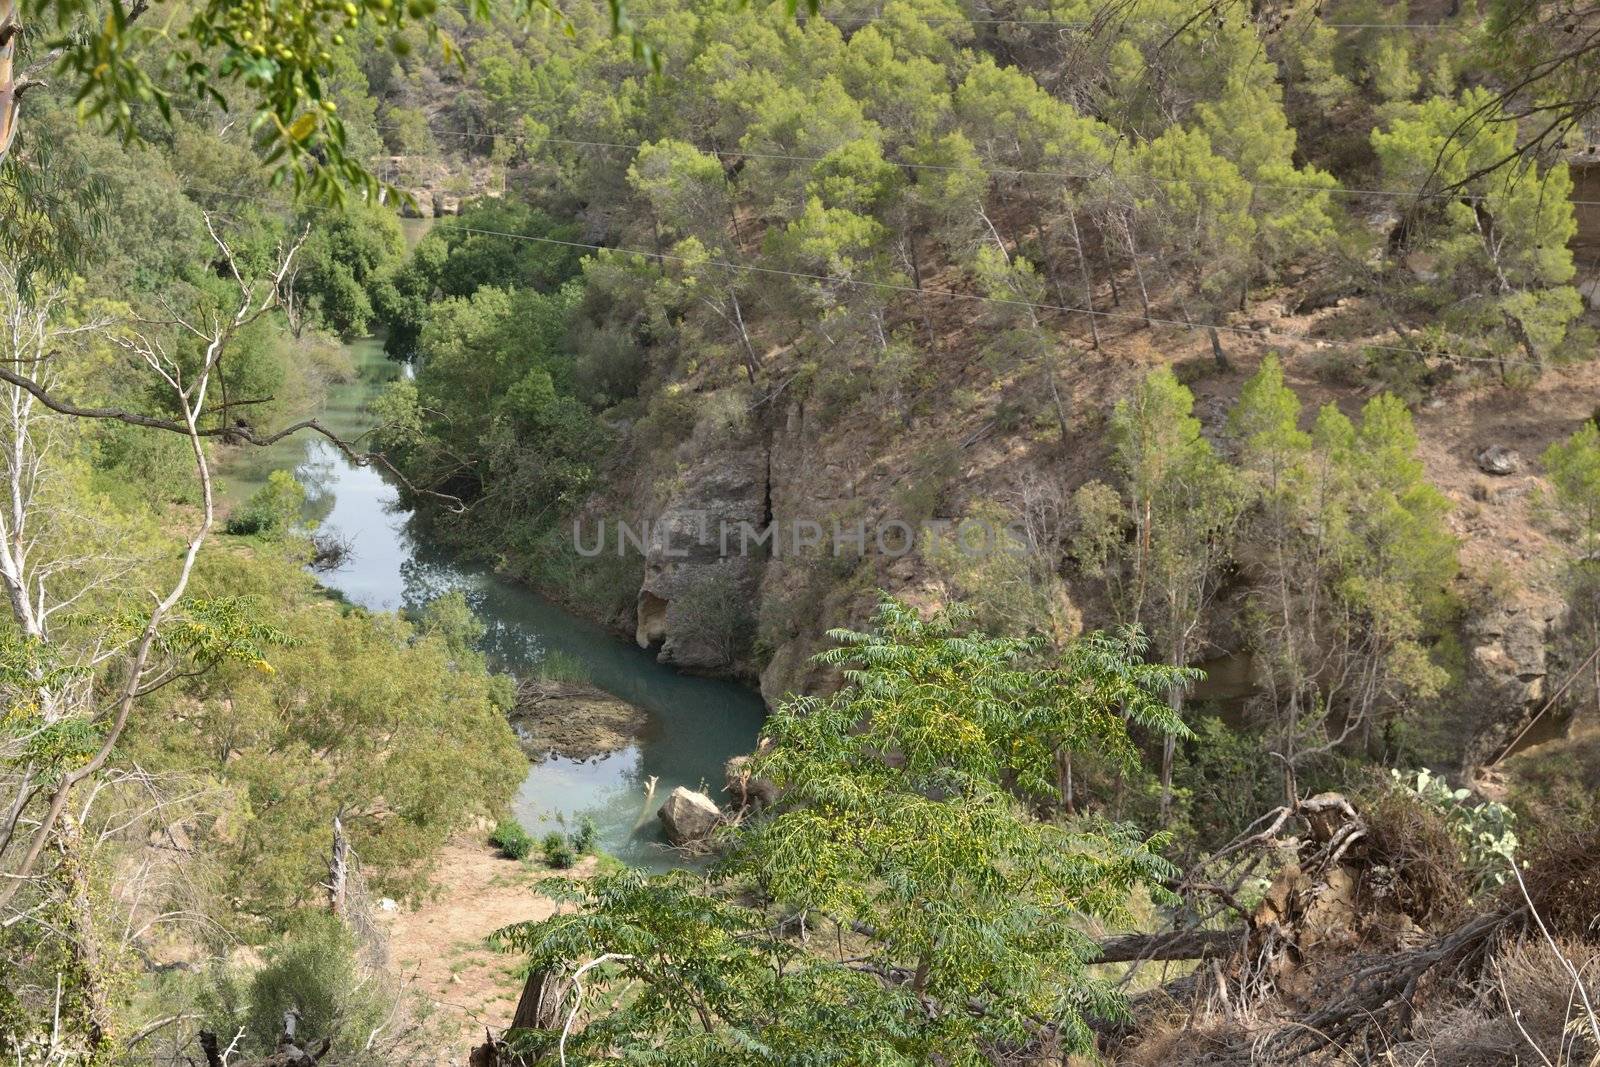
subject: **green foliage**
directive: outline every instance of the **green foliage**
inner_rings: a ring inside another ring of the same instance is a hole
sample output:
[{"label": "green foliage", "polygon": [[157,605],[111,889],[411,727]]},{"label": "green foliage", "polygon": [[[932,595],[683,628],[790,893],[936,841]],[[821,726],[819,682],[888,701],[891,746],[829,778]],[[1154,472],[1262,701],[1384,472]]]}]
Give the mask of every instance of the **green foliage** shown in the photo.
[{"label": "green foliage", "polygon": [[[1265,550],[1252,566],[1256,580],[1247,617],[1254,647],[1277,692],[1278,749],[1292,761],[1303,746],[1322,747],[1329,714],[1336,707],[1345,721],[1338,738],[1369,737],[1379,711],[1389,715],[1437,694],[1448,679],[1429,647],[1454,610],[1449,588],[1458,570],[1455,539],[1445,522],[1449,502],[1425,478],[1410,415],[1396,397],[1382,394],[1365,404],[1359,428],[1331,404],[1322,408],[1310,432],[1300,429],[1301,403],[1284,382],[1280,363],[1269,357],[1245,387],[1228,423],[1240,444],[1240,462],[1257,501],[1247,528]],[[1319,676],[1330,662],[1369,681],[1366,687],[1322,689]]]},{"label": "green foliage", "polygon": [[348,929],[334,916],[320,912],[297,913],[285,933],[266,948],[264,961],[253,971],[218,966],[198,1001],[207,1027],[217,1033],[231,1035],[244,1031],[240,1047],[246,1054],[268,1055],[276,1048],[286,1012],[293,1011],[297,1014],[297,1039],[310,1043],[331,1037],[333,1053],[342,1062],[366,1064],[378,1062],[368,1049],[368,1038],[393,1012],[389,991],[363,972],[356,958],[357,944]]},{"label": "green foliage", "polygon": [[[180,680],[152,697],[151,727],[129,735],[126,757],[153,772],[210,775],[219,783],[218,809],[227,815],[207,838],[208,876],[231,903],[233,925],[250,935],[252,918],[275,919],[316,890],[318,857],[325,853],[327,828],[338,813],[372,887],[393,896],[407,896],[424,886],[431,853],[479,814],[505,804],[527,768],[504,714],[505,694],[476,661],[461,657],[443,635],[420,631],[397,617],[334,610],[319,594],[297,559],[264,546],[255,552],[202,556],[197,572],[197,608],[185,613],[167,643],[219,663],[211,672]],[[273,634],[293,634],[294,644],[271,651],[271,671],[263,668]],[[222,587],[234,591],[229,597],[209,595]]]},{"label": "green foliage", "polygon": [[1209,715],[1200,717],[1195,724],[1193,740],[1181,747],[1174,780],[1193,842],[1205,854],[1230,842],[1265,812],[1283,802],[1282,765],[1272,758],[1258,735],[1236,731],[1217,718]]},{"label": "green foliage", "polygon": [[490,200],[466,204],[458,217],[440,220],[405,260],[391,261],[387,268],[376,272],[370,284],[373,308],[384,329],[387,350],[400,358],[412,358],[431,314],[430,305],[435,293],[456,297],[469,297],[481,288],[554,290],[578,272],[579,249],[543,241],[574,241],[580,237],[576,228],[526,205]]},{"label": "green foliage", "polygon": [[1559,514],[1569,524],[1575,549],[1580,556],[1591,556],[1600,542],[1600,429],[1593,420],[1588,420],[1566,440],[1552,444],[1543,454],[1543,465],[1555,489],[1554,504]]},{"label": "green foliage", "polygon": [[1519,842],[1513,829],[1514,813],[1505,805],[1489,800],[1471,804],[1472,792],[1464,788],[1452,789],[1446,781],[1424,768],[1413,773],[1391,770],[1394,788],[1411,796],[1437,813],[1444,819],[1452,837],[1461,850],[1459,859],[1474,882],[1472,895],[1487,893],[1510,880]]},{"label": "green foliage", "polygon": [[[1235,531],[1246,501],[1237,476],[1215,453],[1192,414],[1193,396],[1165,367],[1148,375],[1129,398],[1119,401],[1112,419],[1113,463],[1123,478],[1123,507],[1118,513],[1102,506],[1080,515],[1083,542],[1095,553],[1113,552],[1120,557],[1113,566],[1102,556],[1093,565],[1103,576],[1126,623],[1148,626],[1171,667],[1186,668],[1201,649],[1206,617],[1231,556]],[[1170,730],[1163,739],[1161,778],[1163,815],[1170,803],[1175,737]],[[1175,714],[1183,709],[1183,688],[1173,688],[1169,698]],[[1115,531],[1131,526],[1132,541],[1123,541]],[[1096,520],[1113,526],[1096,530],[1086,525]],[[1100,505],[1100,499],[1090,497],[1083,502]]]},{"label": "green foliage", "polygon": [[1490,90],[1473,87],[1456,100],[1438,96],[1394,110],[1388,124],[1372,132],[1372,145],[1387,181],[1401,188],[1453,188],[1471,196],[1424,202],[1407,217],[1409,243],[1436,257],[1434,269],[1447,283],[1423,291],[1429,303],[1444,310],[1444,320],[1457,337],[1503,359],[1511,356],[1537,364],[1555,351],[1566,338],[1568,325],[1583,309],[1576,290],[1569,285],[1576,271],[1568,244],[1577,228],[1570,199],[1573,185],[1565,163],[1542,169],[1531,161],[1505,166],[1516,145],[1517,124],[1503,120]]},{"label": "green foliage", "polygon": [[394,383],[375,410],[383,421],[378,433],[381,444],[405,466],[414,481],[477,503],[472,520],[458,530],[475,547],[519,545],[529,546],[578,499],[594,477],[594,463],[607,435],[587,407],[573,395],[573,363],[564,343],[566,322],[578,295],[571,285],[551,294],[489,287],[436,304],[419,340],[420,366],[414,379]]},{"label": "green foliage", "polygon": [[[1552,650],[1558,659],[1573,667],[1584,660],[1592,649],[1600,645],[1600,509],[1600,430],[1592,419],[1584,422],[1569,438],[1549,445],[1541,460],[1555,492],[1540,501],[1546,517],[1566,546],[1562,579],[1567,607],[1566,623]],[[1596,680],[1592,672],[1581,672],[1572,681],[1570,697],[1575,707],[1596,695]]]},{"label": "green foliage", "polygon": [[242,508],[228,517],[225,527],[229,534],[277,539],[285,535],[299,522],[305,500],[305,490],[288,471],[276,470],[270,473],[266,483],[252,495]]},{"label": "green foliage", "polygon": [[[773,745],[756,768],[782,791],[774,811],[734,833],[725,871],[708,884],[686,873],[602,875],[581,888],[586,909],[502,932],[537,968],[567,965],[605,953],[617,954],[590,978],[610,990],[632,984],[637,992],[575,1034],[568,1050],[658,1062],[735,1062],[790,1063],[799,1055],[824,1062],[982,1063],[982,1050],[1027,1032],[1031,1020],[1058,1024],[1062,1048],[1088,1047],[1087,1015],[1119,1011],[1115,994],[1084,968],[1090,954],[1082,922],[1125,918],[1130,893],[1159,884],[1172,870],[1156,853],[1161,839],[1144,840],[1130,828],[1093,823],[1063,827],[1029,817],[1005,783],[1048,797],[1055,794],[1055,752],[1070,744],[1119,760],[1133,758],[1125,719],[1182,733],[1158,694],[1180,680],[1176,672],[1138,662],[1136,641],[1095,636],[1052,666],[1036,641],[967,634],[959,610],[924,621],[902,603],[883,601],[874,633],[834,632],[840,647],[822,658],[845,671],[847,686],[832,698],[801,698],[779,709],[768,728]],[[745,886],[783,915],[806,914],[814,926],[867,932],[845,960],[831,953],[832,937],[813,937],[814,948],[783,936],[767,907],[751,906]],[[530,1034],[534,1047],[553,1035]]]},{"label": "green foliage", "polygon": [[[446,61],[458,60],[436,0],[414,0],[402,5],[389,0],[316,0],[287,7],[271,3],[207,0],[166,18],[144,17],[144,7],[116,5],[104,16],[87,0],[25,0],[17,5],[21,24],[41,36],[80,113],[127,140],[143,135],[147,103],[168,126],[176,122],[174,100],[186,97],[245,112],[260,160],[272,170],[273,179],[343,203],[347,185],[374,199],[380,186],[367,167],[360,136],[351,132],[339,112],[337,86],[353,63],[350,50],[358,40],[405,57],[416,39],[439,46]],[[556,12],[546,0],[516,0],[505,7],[520,14]],[[502,6],[487,0],[471,0],[464,12],[485,21]],[[610,4],[610,24],[615,33],[627,27],[620,2]],[[634,37],[635,58],[650,58],[648,43]]]},{"label": "green foliage", "polygon": [[578,829],[570,835],[570,840],[573,850],[580,856],[590,854],[595,850],[598,833],[598,829],[592,818],[586,816],[581,819]]},{"label": "green foliage", "polygon": [[592,681],[592,673],[587,664],[577,657],[559,650],[550,649],[544,652],[540,657],[537,668],[539,677],[544,680],[586,683]]},{"label": "green foliage", "polygon": [[359,336],[368,333],[376,318],[368,288],[404,254],[404,243],[398,222],[393,212],[377,205],[350,205],[338,211],[320,211],[313,214],[309,223],[308,237],[299,254],[293,295],[303,315],[316,325],[340,336]]},{"label": "green foliage", "polygon": [[574,848],[563,834],[557,831],[552,831],[546,835],[541,844],[544,861],[550,867],[556,869],[569,869],[575,864],[577,856]]},{"label": "green foliage", "polygon": [[497,822],[489,836],[489,843],[500,849],[509,859],[522,860],[532,853],[534,840],[514,818],[503,818]]}]

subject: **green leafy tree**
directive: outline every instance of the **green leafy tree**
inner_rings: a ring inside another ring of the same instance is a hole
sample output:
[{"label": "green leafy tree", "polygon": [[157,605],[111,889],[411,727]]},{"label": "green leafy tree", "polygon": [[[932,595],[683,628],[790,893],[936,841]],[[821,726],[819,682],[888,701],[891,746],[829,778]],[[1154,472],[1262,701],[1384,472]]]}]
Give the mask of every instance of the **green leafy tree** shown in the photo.
[{"label": "green leafy tree", "polygon": [[487,287],[435,304],[419,339],[420,366],[414,380],[396,382],[374,408],[383,421],[377,439],[410,472],[411,482],[476,502],[472,523],[452,528],[470,547],[487,548],[499,537],[530,545],[578,499],[591,482],[605,434],[589,408],[574,395],[574,363],[564,343],[567,323],[579,293],[574,285],[552,293]]},{"label": "green leafy tree", "polygon": [[417,348],[435,296],[469,297],[485,286],[506,289],[530,288],[544,293],[558,288],[578,273],[581,250],[569,244],[580,236],[572,224],[558,222],[542,211],[525,205],[488,201],[470,203],[458,217],[440,221],[417,245],[408,258],[376,271],[368,286],[376,319],[384,328],[386,350],[398,358],[410,359],[418,354]]},{"label": "green leafy tree", "polygon": [[[294,5],[206,0],[170,18],[156,18],[147,4],[116,2],[105,16],[87,0],[5,0],[0,5],[0,83],[21,85],[0,110],[0,164],[20,131],[22,96],[46,71],[66,77],[79,108],[121,136],[140,134],[134,108],[149,104],[170,124],[176,100],[184,96],[236,106],[249,115],[264,163],[277,167],[276,175],[296,186],[334,195],[346,184],[355,184],[374,194],[378,186],[361,157],[349,150],[350,138],[329,88],[338,78],[337,55],[360,35],[401,57],[412,51],[411,25],[453,60],[455,47],[440,27],[436,0],[397,4],[390,0],[318,0]],[[522,15],[555,12],[545,0],[517,0],[503,8],[489,0],[475,0],[465,8],[474,18],[487,19],[499,9]],[[16,38],[25,30],[37,35],[46,49],[39,58],[16,69]],[[609,5],[613,29],[626,26],[621,2]],[[636,40],[636,51],[644,55],[645,43]]]},{"label": "green leafy tree", "polygon": [[1246,385],[1229,421],[1240,447],[1239,460],[1256,500],[1246,530],[1264,552],[1254,553],[1247,573],[1253,580],[1247,620],[1276,718],[1274,745],[1292,769],[1354,739],[1369,743],[1374,727],[1438,691],[1448,678],[1428,650],[1453,609],[1449,589],[1457,570],[1455,541],[1446,524],[1447,502],[1424,476],[1410,415],[1396,398],[1385,394],[1366,404],[1359,427],[1330,404],[1320,411],[1309,433],[1300,429],[1301,407],[1275,359],[1268,359]]},{"label": "green leafy tree", "polygon": [[[568,1038],[568,1054],[665,1062],[786,1064],[808,1062],[981,1064],[1001,1049],[1065,1052],[1090,1047],[1089,1017],[1120,1011],[1117,993],[1085,969],[1096,952],[1083,931],[1086,920],[1124,921],[1132,893],[1157,886],[1171,869],[1155,852],[1162,841],[1099,822],[1062,826],[1029,817],[1013,791],[1055,798],[1059,751],[1066,745],[1126,763],[1136,757],[1118,701],[1127,697],[1130,716],[1154,728],[1183,731],[1156,693],[1178,680],[1171,671],[1139,664],[1133,645],[1102,637],[1057,665],[1041,659],[1036,641],[966,634],[961,611],[951,609],[925,621],[906,605],[885,599],[872,633],[834,632],[840,646],[822,659],[846,672],[847,686],[831,698],[791,701],[769,723],[772,746],[757,768],[781,791],[774,808],[733,835],[731,859],[708,884],[683,871],[653,878],[632,872],[602,876],[582,888],[584,910],[502,932],[538,968],[587,968],[582,982],[598,1004],[624,987],[636,990]],[[530,1047],[550,1049],[555,1032],[524,1034]]]},{"label": "green leafy tree", "polygon": [[[1235,531],[1245,500],[1233,471],[1215,453],[1192,414],[1193,396],[1165,367],[1148,375],[1129,398],[1119,402],[1113,416],[1114,463],[1123,480],[1124,511],[1120,521],[1131,527],[1132,539],[1123,549],[1122,565],[1128,572],[1121,609],[1129,623],[1148,626],[1171,668],[1187,668],[1204,646],[1205,621],[1231,557]],[[1162,738],[1161,799],[1163,818],[1169,814],[1176,732],[1168,731]],[[1175,685],[1169,697],[1174,717],[1183,713],[1184,689]]]},{"label": "green leafy tree", "polygon": [[1572,182],[1565,163],[1542,168],[1530,160],[1513,167],[1500,164],[1516,155],[1517,125],[1504,120],[1489,90],[1474,87],[1455,100],[1439,96],[1395,110],[1386,126],[1373,131],[1371,139],[1386,181],[1399,189],[1451,189],[1467,195],[1419,200],[1402,221],[1399,233],[1403,247],[1432,255],[1439,280],[1416,285],[1418,298],[1441,311],[1444,323],[1456,338],[1499,359],[1503,380],[1514,361],[1539,366],[1566,340],[1569,325],[1583,308],[1571,281],[1576,273],[1568,243],[1577,229],[1571,202]]},{"label": "green leafy tree", "polygon": [[229,516],[226,525],[227,533],[244,536],[254,535],[270,539],[279,538],[290,531],[300,520],[306,496],[305,490],[288,471],[276,470],[270,473],[267,480],[235,514]]},{"label": "green leafy tree", "polygon": [[132,738],[128,757],[158,772],[214,775],[223,793],[226,818],[209,837],[204,861],[231,906],[219,918],[244,936],[256,936],[301,903],[320,897],[329,828],[337,815],[373,889],[399,898],[424,889],[431,855],[453,834],[505,803],[526,772],[526,761],[504,716],[511,694],[485,672],[481,658],[452,644],[459,627],[425,622],[420,629],[395,616],[331,612],[295,557],[265,548],[250,558],[231,554],[203,562],[196,580],[203,595],[221,587],[253,596],[255,607],[295,642],[274,655],[271,672],[240,664],[181,682],[162,693],[163,726]]},{"label": "green leafy tree", "polygon": [[311,219],[294,281],[291,324],[297,331],[308,323],[342,336],[366,335],[376,318],[368,288],[381,273],[404,255],[404,241],[394,212],[374,205],[351,205],[341,211],[319,211]]}]

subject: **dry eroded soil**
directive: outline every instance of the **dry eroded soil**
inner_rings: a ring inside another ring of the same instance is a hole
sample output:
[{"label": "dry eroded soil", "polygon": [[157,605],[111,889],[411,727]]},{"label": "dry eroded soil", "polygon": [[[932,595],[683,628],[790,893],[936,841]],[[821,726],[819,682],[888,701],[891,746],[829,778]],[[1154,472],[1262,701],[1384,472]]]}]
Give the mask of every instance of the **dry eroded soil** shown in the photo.
[{"label": "dry eroded soil", "polygon": [[552,872],[504,858],[489,844],[469,839],[457,839],[440,852],[430,900],[418,908],[383,914],[392,969],[410,989],[433,1007],[432,1024],[441,1037],[435,1065],[465,1065],[472,1046],[482,1042],[486,1025],[498,1032],[510,1022],[522,984],[514,975],[519,958],[494,951],[487,943],[491,933],[511,923],[548,918],[558,905],[538,891],[541,881],[560,876],[583,876],[591,872],[596,860],[588,857],[570,872]]}]

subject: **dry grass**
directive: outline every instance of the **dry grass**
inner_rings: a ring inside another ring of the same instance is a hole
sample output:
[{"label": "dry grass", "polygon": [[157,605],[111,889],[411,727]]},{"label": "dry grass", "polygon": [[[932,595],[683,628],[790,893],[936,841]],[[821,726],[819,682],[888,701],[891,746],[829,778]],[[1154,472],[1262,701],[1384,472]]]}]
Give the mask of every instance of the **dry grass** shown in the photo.
[{"label": "dry grass", "polygon": [[[1424,928],[1432,928],[1457,918],[1465,907],[1473,880],[1460,859],[1460,847],[1453,838],[1442,816],[1397,789],[1385,789],[1362,805],[1368,827],[1367,848],[1370,860],[1384,869],[1386,876],[1381,880],[1382,892],[1390,898],[1384,902],[1399,909]],[[1377,880],[1369,875],[1369,883]]]},{"label": "dry grass", "polygon": [[1413,1038],[1389,1050],[1388,1059],[1399,1067],[1498,1067],[1505,1064],[1542,1064],[1548,1067],[1586,1067],[1600,1061],[1600,1050],[1592,1036],[1583,1005],[1561,957],[1572,964],[1595,991],[1600,972],[1600,946],[1568,939],[1558,943],[1559,951],[1541,939],[1526,939],[1500,952],[1472,1001],[1418,1017]]}]

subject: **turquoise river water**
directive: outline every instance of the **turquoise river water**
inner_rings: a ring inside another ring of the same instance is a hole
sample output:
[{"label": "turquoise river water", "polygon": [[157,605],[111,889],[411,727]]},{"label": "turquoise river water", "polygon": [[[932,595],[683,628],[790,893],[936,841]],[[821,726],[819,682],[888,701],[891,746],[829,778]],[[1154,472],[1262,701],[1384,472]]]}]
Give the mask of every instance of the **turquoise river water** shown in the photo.
[{"label": "turquoise river water", "polygon": [[[658,868],[675,862],[661,847],[657,819],[643,809],[646,781],[657,778],[656,804],[677,786],[720,788],[724,761],[753,749],[766,710],[758,695],[736,683],[683,675],[656,662],[653,653],[576,616],[527,589],[457,559],[414,536],[394,486],[375,468],[356,466],[323,439],[304,434],[264,450],[239,455],[224,472],[225,496],[242,500],[275,469],[290,469],[308,490],[306,517],[339,534],[354,550],[341,567],[318,578],[354,604],[376,612],[416,608],[443,593],[460,589],[488,628],[483,647],[493,668],[516,673],[530,671],[552,650],[583,662],[596,685],[646,710],[649,724],[635,745],[586,762],[551,756],[532,766],[513,803],[514,814],[532,834],[572,825],[585,816],[595,819],[603,848],[630,864]],[[379,342],[364,339],[350,345],[358,377],[330,389],[321,417],[336,432],[354,437],[369,428],[368,402],[403,369],[383,356]]]}]

